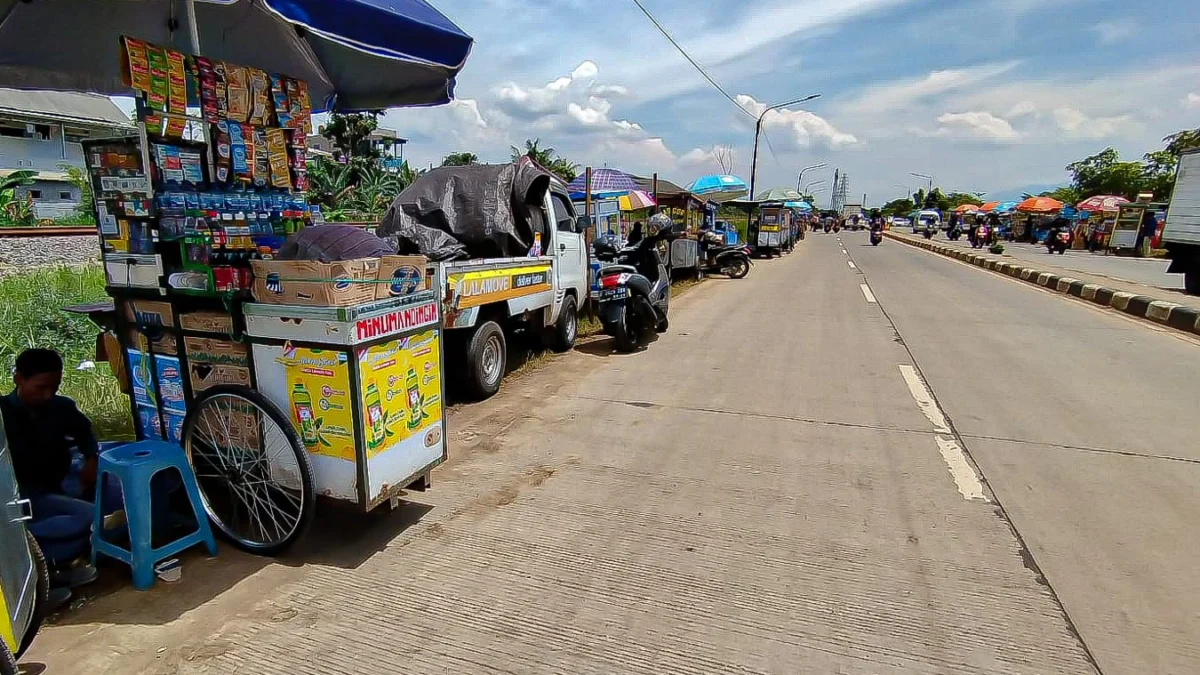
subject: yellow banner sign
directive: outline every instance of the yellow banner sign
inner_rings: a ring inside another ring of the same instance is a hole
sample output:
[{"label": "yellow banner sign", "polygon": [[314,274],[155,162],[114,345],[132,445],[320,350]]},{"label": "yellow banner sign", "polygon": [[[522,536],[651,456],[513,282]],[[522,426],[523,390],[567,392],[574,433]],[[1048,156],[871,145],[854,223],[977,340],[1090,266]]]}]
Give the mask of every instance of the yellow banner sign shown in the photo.
[{"label": "yellow banner sign", "polygon": [[362,419],[368,459],[387,451],[409,438],[441,424],[442,414],[440,350],[437,331],[431,330],[361,349],[358,353]]},{"label": "yellow banner sign", "polygon": [[356,461],[353,409],[351,405],[349,359],[346,352],[293,347],[288,343],[278,361],[286,367],[287,384],[292,421],[308,452],[351,461]]},{"label": "yellow banner sign", "polygon": [[449,284],[454,292],[454,301],[452,306],[460,310],[521,297],[535,293],[552,290],[551,265],[547,263],[516,268],[450,274]]}]

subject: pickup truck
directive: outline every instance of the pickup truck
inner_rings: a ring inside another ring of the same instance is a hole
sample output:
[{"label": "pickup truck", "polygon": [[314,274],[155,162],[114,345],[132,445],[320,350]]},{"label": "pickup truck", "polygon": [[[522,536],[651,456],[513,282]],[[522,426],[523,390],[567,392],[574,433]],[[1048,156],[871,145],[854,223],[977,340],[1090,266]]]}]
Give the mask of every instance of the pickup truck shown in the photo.
[{"label": "pickup truck", "polygon": [[1184,285],[1187,293],[1200,295],[1200,148],[1182,153],[1177,169],[1175,186],[1168,207],[1162,235],[1162,242],[1171,260],[1167,273],[1184,273]]}]

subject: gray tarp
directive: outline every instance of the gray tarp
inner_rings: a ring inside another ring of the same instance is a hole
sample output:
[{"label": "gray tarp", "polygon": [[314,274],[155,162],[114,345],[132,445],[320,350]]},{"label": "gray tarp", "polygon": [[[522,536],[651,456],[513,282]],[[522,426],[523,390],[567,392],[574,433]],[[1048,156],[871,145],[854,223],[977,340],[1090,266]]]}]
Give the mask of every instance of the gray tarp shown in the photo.
[{"label": "gray tarp", "polygon": [[472,258],[526,256],[534,244],[534,232],[545,233],[546,227],[541,208],[550,184],[550,175],[530,162],[519,162],[510,164],[443,167],[428,172],[402,192],[385,213],[377,230],[378,235],[391,241],[400,254],[421,253],[433,260]]}]

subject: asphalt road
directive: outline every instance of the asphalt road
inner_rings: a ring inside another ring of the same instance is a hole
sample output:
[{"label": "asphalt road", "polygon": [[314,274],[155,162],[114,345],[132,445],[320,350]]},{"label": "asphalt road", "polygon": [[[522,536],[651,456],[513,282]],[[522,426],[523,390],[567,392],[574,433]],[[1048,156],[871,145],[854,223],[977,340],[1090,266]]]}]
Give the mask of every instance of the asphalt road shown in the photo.
[{"label": "asphalt road", "polygon": [[450,420],[452,458],[400,513],[370,517],[324,511],[300,550],[276,563],[223,549],[217,561],[187,558],[182,581],[141,595],[125,590],[93,599],[40,636],[30,657],[57,673],[577,673],[1097,673],[1197,672],[1198,579],[1194,538],[1197,444],[1193,442],[1199,346],[1156,330],[893,242],[870,248],[865,233],[844,233],[845,251],[833,235],[813,235],[790,257],[757,263],[746,280],[711,280],[674,303],[671,330],[641,354],[620,355],[602,338],[513,381],[493,400],[456,411]]}]

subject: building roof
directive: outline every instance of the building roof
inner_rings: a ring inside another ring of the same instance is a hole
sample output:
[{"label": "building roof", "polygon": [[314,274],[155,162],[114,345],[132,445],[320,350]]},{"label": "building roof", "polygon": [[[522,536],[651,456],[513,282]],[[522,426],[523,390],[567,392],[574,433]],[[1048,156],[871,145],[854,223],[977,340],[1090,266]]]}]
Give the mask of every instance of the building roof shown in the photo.
[{"label": "building roof", "polygon": [[0,88],[0,115],[10,115],[28,119],[38,119],[56,122],[107,127],[130,127],[131,123],[127,115],[106,96],[88,93],[14,89]]}]

